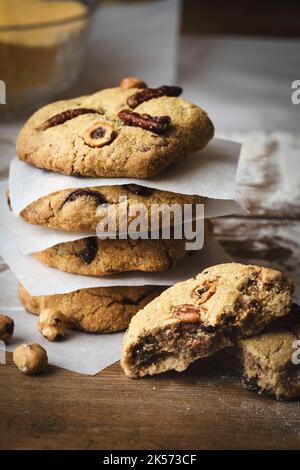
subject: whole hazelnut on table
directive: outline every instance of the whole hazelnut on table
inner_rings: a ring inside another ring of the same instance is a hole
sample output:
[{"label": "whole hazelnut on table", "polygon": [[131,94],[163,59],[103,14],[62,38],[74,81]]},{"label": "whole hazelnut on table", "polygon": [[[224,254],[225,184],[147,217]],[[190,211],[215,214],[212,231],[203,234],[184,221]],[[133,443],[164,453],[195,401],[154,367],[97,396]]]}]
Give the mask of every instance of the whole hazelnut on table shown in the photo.
[{"label": "whole hazelnut on table", "polygon": [[50,341],[53,341],[60,338],[64,336],[67,328],[67,320],[64,314],[58,310],[49,309],[45,309],[40,313],[39,317],[38,328],[41,333],[45,337]]},{"label": "whole hazelnut on table", "polygon": [[38,373],[42,371],[47,367],[48,361],[47,353],[43,347],[36,343],[32,343],[30,344],[23,344],[16,348],[13,354],[13,360],[15,364],[24,374],[29,375]]},{"label": "whole hazelnut on table", "polygon": [[10,340],[13,334],[14,330],[14,323],[13,319],[8,316],[0,314],[0,341],[2,341],[6,343]]}]

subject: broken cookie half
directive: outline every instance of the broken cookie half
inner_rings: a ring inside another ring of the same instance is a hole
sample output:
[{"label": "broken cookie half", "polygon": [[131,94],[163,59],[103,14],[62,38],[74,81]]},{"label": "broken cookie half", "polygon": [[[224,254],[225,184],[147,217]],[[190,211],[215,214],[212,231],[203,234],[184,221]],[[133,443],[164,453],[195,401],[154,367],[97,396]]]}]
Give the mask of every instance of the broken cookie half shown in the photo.
[{"label": "broken cookie half", "polygon": [[246,387],[260,394],[264,393],[275,396],[278,399],[292,399],[300,396],[300,307],[294,304],[290,315],[280,322],[272,325],[265,331],[250,338],[238,340],[238,344],[241,353],[240,357],[243,368],[243,380]]},{"label": "broken cookie half", "polygon": [[157,374],[172,369],[182,372],[195,360],[212,355],[218,351],[235,343],[236,339],[250,336],[256,334],[273,321],[288,314],[291,310],[293,286],[292,281],[284,274],[278,271],[257,266],[230,263],[215,266],[205,270],[193,278],[169,288],[134,316],[125,337],[121,361],[121,365],[126,375],[133,378]]}]

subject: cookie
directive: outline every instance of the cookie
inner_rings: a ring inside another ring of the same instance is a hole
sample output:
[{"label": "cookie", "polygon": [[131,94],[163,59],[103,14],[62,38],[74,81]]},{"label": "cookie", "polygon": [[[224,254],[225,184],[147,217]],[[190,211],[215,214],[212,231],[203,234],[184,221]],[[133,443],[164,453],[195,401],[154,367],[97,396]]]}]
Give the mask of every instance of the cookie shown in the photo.
[{"label": "cookie", "polygon": [[91,333],[110,333],[126,329],[132,317],[136,314],[138,310],[144,306],[162,292],[163,288],[154,286],[116,287],[109,287],[82,289],[65,294],[42,296],[31,296],[22,285],[20,285],[19,294],[20,299],[26,310],[34,314],[39,314],[46,309],[58,309],[65,315],[71,328],[78,329]]},{"label": "cookie", "polygon": [[241,351],[241,360],[243,368],[243,378],[245,386],[251,390],[261,393],[265,393],[274,396],[278,399],[292,399],[300,396],[300,307],[293,304],[293,317],[288,316],[287,320],[281,322],[277,325],[273,325],[262,333],[247,339],[241,339],[238,344]]},{"label": "cookie", "polygon": [[94,177],[125,177],[150,178],[160,173],[172,163],[190,153],[201,149],[212,139],[214,131],[213,125],[205,112],[197,106],[178,97],[182,90],[178,87],[163,86],[156,89],[135,87],[140,85],[135,82],[132,88],[123,86],[103,90],[91,95],[53,103],[44,107],[38,111],[26,122],[17,139],[17,153],[20,159],[38,167],[71,175],[80,175]]},{"label": "cookie", "polygon": [[175,263],[189,254],[185,247],[186,243],[185,239],[171,240],[160,240],[142,239],[134,240],[130,239],[122,240],[101,240],[95,236],[82,239],[58,244],[45,250],[33,254],[33,256],[46,265],[66,272],[83,275],[98,276],[107,275],[120,272],[135,271],[153,272],[169,270]]},{"label": "cookie", "polygon": [[197,359],[210,356],[222,349],[232,345],[237,337],[246,337],[259,332],[272,321],[289,313],[292,301],[291,297],[293,289],[292,281],[284,274],[278,271],[257,266],[229,263],[215,266],[205,270],[194,278],[178,284],[166,290],[143,309],[132,319],[124,341],[121,364],[126,375],[135,378],[160,373],[170,369],[182,372],[191,363]]},{"label": "cookie", "polygon": [[[154,211],[154,204],[171,206],[176,204],[183,208],[185,204],[199,204],[204,203],[204,199],[199,196],[191,196],[153,189],[133,184],[129,184],[121,186],[107,186],[99,187],[62,190],[41,198],[27,206],[20,214],[24,220],[32,224],[44,226],[52,229],[56,229],[68,231],[89,232],[96,232],[96,228],[98,223],[102,218],[107,216],[108,212],[112,207],[116,210],[117,218],[117,228],[119,224],[120,198],[127,198],[127,222],[130,223],[134,218],[133,214],[134,206],[141,204],[145,205],[146,215],[145,219],[151,227],[151,210]],[[170,225],[174,224],[174,213],[170,211]]]}]

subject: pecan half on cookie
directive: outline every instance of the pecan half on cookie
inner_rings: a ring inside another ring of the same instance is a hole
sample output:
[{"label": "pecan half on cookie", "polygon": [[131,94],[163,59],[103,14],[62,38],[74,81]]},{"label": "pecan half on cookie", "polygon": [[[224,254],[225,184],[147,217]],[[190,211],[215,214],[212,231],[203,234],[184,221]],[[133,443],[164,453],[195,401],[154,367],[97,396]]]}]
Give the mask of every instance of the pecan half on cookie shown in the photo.
[{"label": "pecan half on cookie", "polygon": [[[139,80],[128,78],[119,87],[102,90],[91,95],[53,103],[40,109],[26,122],[17,139],[17,153],[20,159],[38,167],[71,175],[95,177],[116,177],[151,178],[161,173],[174,162],[206,146],[213,136],[214,130],[212,123],[204,110],[192,103],[178,97],[180,90],[175,87],[160,87],[154,91]],[[136,109],[140,115],[131,114],[132,110],[126,101],[131,97],[130,102],[140,103]],[[126,110],[125,114],[121,114],[122,122],[117,114],[122,110]],[[200,154],[197,158],[202,159]],[[98,120],[100,125],[96,125]]]},{"label": "pecan half on cookie", "polygon": [[[237,338],[250,336],[264,329],[266,325],[288,314],[291,308],[293,287],[292,281],[284,274],[278,271],[257,266],[229,263],[208,268],[194,278],[178,284],[166,290],[163,294],[142,310],[133,318],[125,337],[121,361],[122,368],[127,376],[135,378],[160,373],[170,369],[183,371],[194,361],[214,354],[218,351],[233,344]],[[197,290],[202,289],[206,286],[204,294],[210,292],[206,299],[197,298]],[[212,280],[216,280],[214,287],[211,286]],[[249,291],[249,280],[253,280]]]},{"label": "pecan half on cookie", "polygon": [[131,126],[140,127],[146,130],[148,130],[158,134],[162,134],[170,128],[171,124],[171,120],[169,116],[151,116],[147,114],[142,115],[138,113],[134,112],[130,110],[123,110],[118,113],[118,116],[126,125]]}]

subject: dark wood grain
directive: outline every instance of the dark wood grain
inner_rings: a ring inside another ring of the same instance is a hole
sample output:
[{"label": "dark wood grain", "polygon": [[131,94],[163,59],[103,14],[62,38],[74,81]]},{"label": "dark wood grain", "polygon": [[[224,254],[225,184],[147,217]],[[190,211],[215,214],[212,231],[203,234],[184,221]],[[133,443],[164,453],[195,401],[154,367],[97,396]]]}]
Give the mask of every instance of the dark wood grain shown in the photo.
[{"label": "dark wood grain", "polygon": [[116,363],[95,377],[87,377],[52,367],[48,373],[38,377],[25,377],[10,364],[1,368],[1,402],[0,435],[1,448],[18,449],[213,449],[273,449],[300,448],[300,403],[278,403],[268,398],[261,398],[252,392],[245,390],[234,375],[215,370],[211,367],[195,365],[183,374],[168,373],[162,376],[137,381],[126,378]]}]

